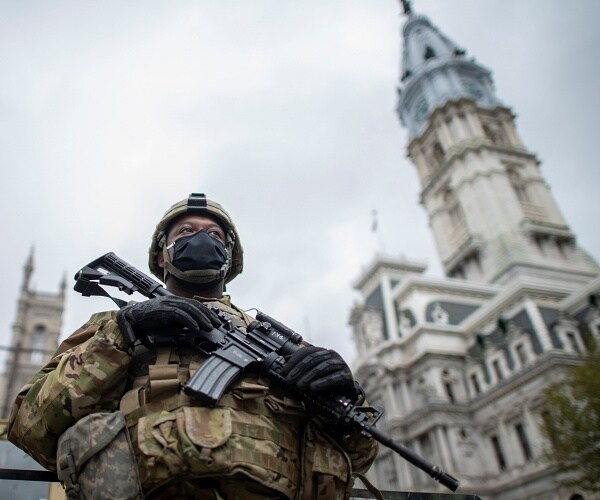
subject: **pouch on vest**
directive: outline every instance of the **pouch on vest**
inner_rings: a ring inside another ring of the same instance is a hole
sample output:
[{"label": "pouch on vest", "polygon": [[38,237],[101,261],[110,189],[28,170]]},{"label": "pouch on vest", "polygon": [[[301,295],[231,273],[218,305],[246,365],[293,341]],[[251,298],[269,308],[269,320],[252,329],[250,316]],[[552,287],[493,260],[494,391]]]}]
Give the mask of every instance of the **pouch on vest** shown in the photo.
[{"label": "pouch on vest", "polygon": [[97,500],[109,498],[123,500],[143,499],[139,478],[137,464],[123,415],[119,411],[110,413],[95,413],[84,417],[63,433],[58,442],[57,463],[57,474],[66,491],[68,499]]},{"label": "pouch on vest", "polygon": [[328,440],[309,423],[306,428],[303,436],[304,454],[302,466],[302,500],[344,500],[349,498],[354,479],[351,475],[351,466],[349,458],[341,449]]}]

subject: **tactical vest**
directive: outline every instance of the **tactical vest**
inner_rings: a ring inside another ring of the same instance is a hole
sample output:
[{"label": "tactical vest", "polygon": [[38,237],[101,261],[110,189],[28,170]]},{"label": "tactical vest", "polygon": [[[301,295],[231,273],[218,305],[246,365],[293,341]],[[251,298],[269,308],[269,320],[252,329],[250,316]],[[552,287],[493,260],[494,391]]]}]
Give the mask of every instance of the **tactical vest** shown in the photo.
[{"label": "tactical vest", "polygon": [[[188,487],[196,493],[207,490],[206,498],[226,498],[260,499],[277,498],[330,500],[348,498],[353,482],[350,459],[337,443],[309,419],[301,404],[289,398],[272,394],[268,388],[268,382],[252,374],[246,374],[223,395],[214,408],[207,408],[182,393],[181,388],[203,361],[202,356],[188,353],[179,348],[164,347],[152,352],[142,349],[135,354],[132,364],[133,379],[129,391],[121,398],[120,409],[125,416],[138,464],[141,483],[145,492],[152,498],[172,498],[185,492]],[[220,301],[209,303],[227,312],[235,326],[244,330],[252,319],[241,311]]]}]

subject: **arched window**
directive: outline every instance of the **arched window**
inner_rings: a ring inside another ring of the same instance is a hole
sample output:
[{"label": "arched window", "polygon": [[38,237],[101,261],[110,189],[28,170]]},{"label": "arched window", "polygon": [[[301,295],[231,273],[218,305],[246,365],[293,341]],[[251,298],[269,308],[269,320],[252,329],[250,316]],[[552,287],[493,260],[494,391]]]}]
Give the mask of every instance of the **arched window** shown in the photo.
[{"label": "arched window", "polygon": [[507,140],[504,132],[499,124],[491,121],[482,124],[483,130],[485,136],[491,143],[499,145],[507,145]]},{"label": "arched window", "polygon": [[30,362],[34,364],[38,364],[42,363],[43,359],[43,352],[45,344],[46,334],[46,329],[44,325],[36,325],[33,332],[32,339],[30,358]]},{"label": "arched window", "polygon": [[445,155],[443,148],[439,143],[440,142],[436,142],[433,147],[433,156],[439,167],[443,162],[445,157]]},{"label": "arched window", "polygon": [[525,461],[530,461],[533,457],[533,453],[529,438],[527,432],[526,428],[522,422],[517,422],[514,426],[518,441]]},{"label": "arched window", "polygon": [[427,60],[436,57],[436,55],[434,51],[430,46],[426,46],[424,54],[424,59]]},{"label": "arched window", "polygon": [[499,437],[496,435],[491,435],[490,439],[494,453],[496,457],[498,467],[500,471],[506,470],[507,464],[503,448],[500,441]]},{"label": "arched window", "polygon": [[470,374],[470,379],[472,387],[474,391],[475,396],[479,395],[482,392],[480,383],[479,382],[479,378],[477,373],[474,372]]},{"label": "arched window", "polygon": [[520,203],[529,203],[530,199],[527,190],[526,182],[517,171],[515,167],[509,167],[507,170],[507,174],[512,187]]},{"label": "arched window", "polygon": [[579,332],[577,322],[572,318],[565,316],[559,319],[555,325],[554,330],[564,350],[571,353],[581,355],[584,350],[584,345]]},{"label": "arched window", "polygon": [[453,192],[450,188],[447,188],[444,194],[444,204],[448,214],[451,223],[453,228],[464,225],[464,213],[460,204],[456,198]]},{"label": "arched window", "polygon": [[504,379],[504,374],[499,359],[496,359],[492,361],[492,365],[497,381],[500,381]]},{"label": "arched window", "polygon": [[493,130],[488,126],[484,124],[483,126],[483,130],[486,137],[490,142],[495,143],[497,142],[497,137]]},{"label": "arched window", "polygon": [[456,401],[456,397],[454,387],[455,380],[447,369],[444,369],[442,372],[441,381],[444,387],[446,394],[447,398],[450,403],[454,403]]}]

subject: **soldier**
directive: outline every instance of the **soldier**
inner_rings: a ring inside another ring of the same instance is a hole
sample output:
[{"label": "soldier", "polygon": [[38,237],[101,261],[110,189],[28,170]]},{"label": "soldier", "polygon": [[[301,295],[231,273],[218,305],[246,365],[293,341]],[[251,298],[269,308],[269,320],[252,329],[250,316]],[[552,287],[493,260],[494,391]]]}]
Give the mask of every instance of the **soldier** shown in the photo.
[{"label": "soldier", "polygon": [[[118,311],[99,313],[63,342],[52,360],[42,368],[20,392],[12,409],[7,437],[47,468],[57,471],[70,497],[77,498],[336,499],[348,498],[355,478],[365,473],[376,456],[376,442],[357,433],[347,434],[317,416],[308,414],[303,405],[255,374],[245,373],[219,400],[215,408],[207,408],[182,393],[181,388],[202,362],[203,356],[179,345],[148,348],[147,332],[184,327],[193,332],[209,331],[220,323],[212,308],[219,309],[243,332],[253,319],[231,303],[229,296],[223,294],[225,286],[243,270],[243,251],[234,223],[220,205],[200,194],[194,194],[171,207],[158,224],[149,251],[149,269],[176,295],[128,305]],[[282,373],[288,386],[322,395],[341,395],[361,404],[363,396],[346,363],[336,352],[306,344],[287,359]],[[124,338],[142,339],[131,346]]]}]

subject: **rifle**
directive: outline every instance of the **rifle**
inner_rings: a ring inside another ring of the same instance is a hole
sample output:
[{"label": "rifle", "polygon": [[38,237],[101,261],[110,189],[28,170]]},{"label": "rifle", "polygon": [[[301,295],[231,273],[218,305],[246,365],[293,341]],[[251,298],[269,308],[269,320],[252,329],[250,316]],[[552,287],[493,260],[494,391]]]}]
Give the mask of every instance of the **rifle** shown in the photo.
[{"label": "rifle", "polygon": [[[297,391],[287,385],[279,373],[285,362],[284,357],[301,349],[302,336],[264,313],[257,311],[256,321],[251,324],[246,332],[237,329],[221,311],[214,310],[224,324],[208,332],[193,334],[184,330],[176,332],[153,334],[146,339],[150,346],[190,344],[208,358],[184,386],[184,392],[209,406],[214,406],[225,391],[246,370],[252,370],[268,379],[271,383],[285,388],[317,414],[326,416],[328,421],[340,428],[359,431],[391,449],[451,490],[456,491],[460,481],[403,445],[394,441],[374,426],[384,412],[382,407],[359,406],[344,397],[327,398]],[[101,285],[113,286],[130,295],[137,291],[150,299],[173,294],[159,283],[110,252],[89,263],[76,273],[74,290],[85,296],[99,295],[109,297],[122,308],[127,302],[112,297]],[[125,339],[132,343],[137,339]]]}]

